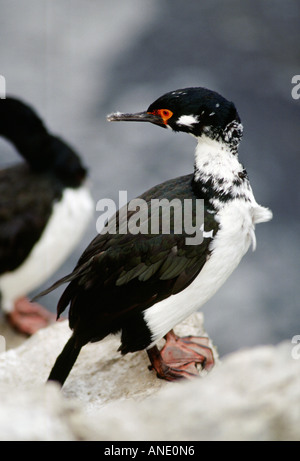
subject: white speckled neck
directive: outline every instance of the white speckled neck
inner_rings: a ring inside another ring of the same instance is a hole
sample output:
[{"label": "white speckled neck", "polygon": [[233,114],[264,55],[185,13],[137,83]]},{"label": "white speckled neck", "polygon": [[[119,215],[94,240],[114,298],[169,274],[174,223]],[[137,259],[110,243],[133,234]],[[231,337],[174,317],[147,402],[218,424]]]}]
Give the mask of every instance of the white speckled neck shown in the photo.
[{"label": "white speckled neck", "polygon": [[234,181],[237,175],[243,171],[243,167],[239,162],[237,154],[233,154],[230,148],[226,143],[212,139],[205,135],[198,138],[198,142],[195,153],[195,178],[196,180],[201,177],[201,179],[207,179],[211,177],[218,178],[222,178],[227,181]]}]

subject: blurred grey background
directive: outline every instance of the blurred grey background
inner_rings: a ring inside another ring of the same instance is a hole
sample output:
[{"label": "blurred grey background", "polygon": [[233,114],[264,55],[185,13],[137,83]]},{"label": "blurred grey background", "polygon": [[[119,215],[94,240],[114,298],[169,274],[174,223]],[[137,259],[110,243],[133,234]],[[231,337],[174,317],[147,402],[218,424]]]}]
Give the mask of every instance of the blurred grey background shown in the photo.
[{"label": "blurred grey background", "polygon": [[[90,171],[90,183],[95,203],[102,198],[118,199],[118,190],[127,190],[129,200],[152,186],[170,178],[192,172],[195,141],[192,137],[168,132],[146,124],[110,124],[106,122],[106,114],[115,111],[140,111],[165,92],[189,86],[204,86],[217,91],[236,104],[244,125],[244,137],[240,150],[240,159],[248,171],[257,201],[274,210],[273,222],[257,225],[257,250],[246,255],[237,270],[218,293],[203,307],[206,328],[222,355],[242,347],[279,342],[300,333],[299,304],[299,153],[300,101],[292,98],[292,76],[300,74],[300,2],[293,0],[209,0],[58,0],[0,0],[0,74],[6,78],[7,93],[19,97],[34,106],[50,129],[61,136],[81,154]],[[96,220],[98,216],[95,210],[94,219],[78,249],[45,286],[71,271],[83,250],[96,233]],[[19,157],[8,143],[0,139],[0,167],[19,161]],[[45,305],[54,312],[61,289],[42,300]]]}]

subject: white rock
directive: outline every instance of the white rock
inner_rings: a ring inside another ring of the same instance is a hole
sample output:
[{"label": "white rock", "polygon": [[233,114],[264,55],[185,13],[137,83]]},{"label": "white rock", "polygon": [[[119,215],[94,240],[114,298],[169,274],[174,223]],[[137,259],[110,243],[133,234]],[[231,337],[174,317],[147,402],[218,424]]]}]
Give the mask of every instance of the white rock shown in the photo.
[{"label": "white rock", "polygon": [[[83,347],[77,360],[62,390],[64,396],[70,398],[74,397],[84,403],[88,409],[102,406],[103,404],[126,399],[130,397],[143,398],[155,392],[167,384],[164,380],[157,379],[155,373],[148,370],[150,364],[147,354],[143,351],[123,356],[117,351],[120,341],[118,336],[110,336],[97,343],[90,343]],[[40,385],[44,384],[55,361],[71,334],[67,321],[63,321],[39,331],[19,347],[0,355],[0,383],[16,388],[28,388],[34,385]],[[205,334],[202,324],[203,319],[201,314],[196,314],[177,327],[177,333],[181,335],[190,334],[201,335]]]},{"label": "white rock", "polygon": [[[203,379],[170,385],[139,405],[134,405],[130,401],[121,405],[103,409],[98,428],[104,438],[113,441],[116,433],[121,440],[227,440],[300,440],[300,361],[291,359],[291,344],[287,342],[275,347],[266,346],[242,351],[226,357],[221,365],[217,366],[210,374]],[[126,415],[130,415],[130,424],[128,424]],[[110,431],[114,427],[114,436]]]},{"label": "white rock", "polygon": [[[208,375],[192,381],[170,383],[157,379],[154,372],[148,370],[149,361],[144,351],[122,357],[117,351],[119,340],[115,337],[109,337],[99,343],[91,344],[84,347],[62,390],[53,383],[45,384],[49,371],[69,336],[70,332],[66,320],[39,332],[19,347],[0,354],[0,440],[101,440],[112,441],[125,440],[129,441],[146,440],[188,441],[203,440],[300,440],[300,361],[292,358],[292,345],[289,341],[276,346],[264,346],[237,352],[228,356]],[[178,334],[202,334],[202,316],[198,314],[177,328]]]}]

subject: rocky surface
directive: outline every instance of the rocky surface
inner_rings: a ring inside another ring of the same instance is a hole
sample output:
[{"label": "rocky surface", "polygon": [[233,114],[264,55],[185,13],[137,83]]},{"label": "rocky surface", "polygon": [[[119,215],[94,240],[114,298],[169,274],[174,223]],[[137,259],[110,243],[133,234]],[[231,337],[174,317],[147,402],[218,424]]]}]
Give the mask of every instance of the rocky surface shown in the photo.
[{"label": "rocky surface", "polygon": [[[159,440],[177,441],[208,440],[300,440],[300,361],[292,358],[292,344],[288,341],[275,346],[266,346],[240,351],[227,356],[209,374],[203,373],[198,379],[176,383],[170,383],[157,379],[154,373],[148,370],[148,358],[144,351],[121,357],[117,350],[119,343],[118,338],[110,337],[99,343],[89,344],[83,349],[62,390],[55,384],[45,382],[54,361],[70,334],[66,321],[40,331],[17,348],[0,354],[0,391],[1,399],[0,422],[0,440],[95,440],[118,441]],[[202,316],[197,314],[178,327],[178,334],[203,334]]]}]

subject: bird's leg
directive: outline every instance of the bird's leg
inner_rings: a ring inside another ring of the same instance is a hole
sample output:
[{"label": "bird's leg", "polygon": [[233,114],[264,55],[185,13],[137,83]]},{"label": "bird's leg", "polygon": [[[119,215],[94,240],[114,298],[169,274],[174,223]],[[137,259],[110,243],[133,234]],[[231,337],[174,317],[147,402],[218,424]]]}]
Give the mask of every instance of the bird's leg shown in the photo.
[{"label": "bird's leg", "polygon": [[12,326],[14,328],[21,333],[29,335],[33,334],[40,329],[45,327],[55,322],[56,316],[50,312],[42,306],[36,303],[32,303],[25,297],[21,297],[15,301],[14,306],[12,311],[7,314],[8,321]]},{"label": "bird's leg", "polygon": [[212,350],[208,345],[210,340],[206,337],[194,337],[196,336],[179,337],[172,330],[165,336],[166,342],[161,351],[159,351],[156,345],[147,351],[152,366],[150,367],[155,369],[159,378],[165,379],[171,381],[183,378],[187,378],[190,379],[199,375],[196,365],[200,363],[203,369],[210,370],[214,364],[214,360]]}]

